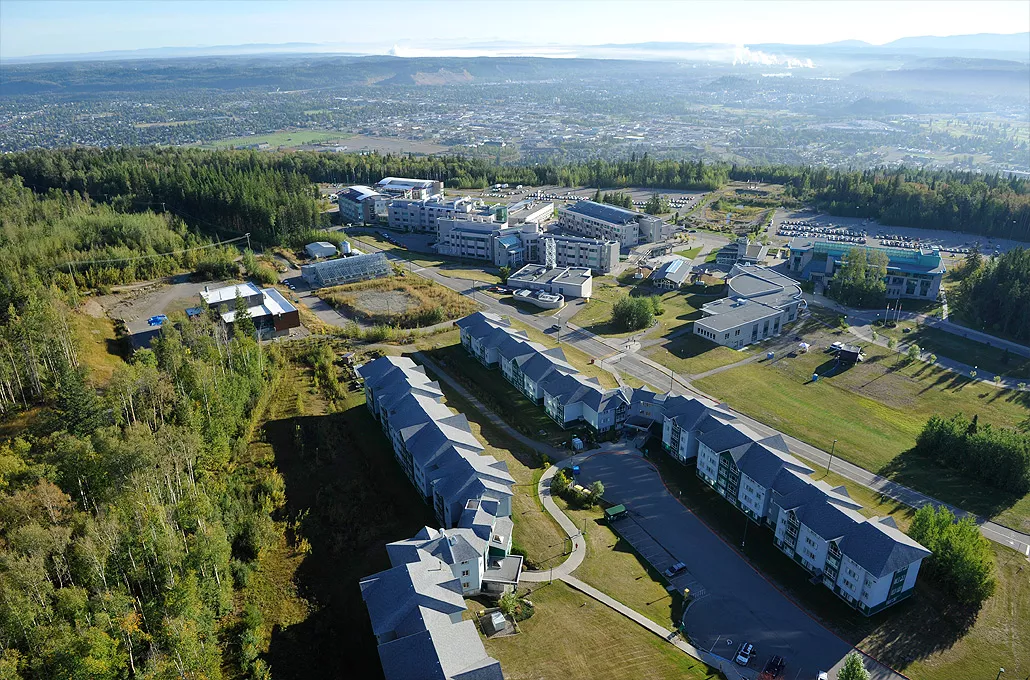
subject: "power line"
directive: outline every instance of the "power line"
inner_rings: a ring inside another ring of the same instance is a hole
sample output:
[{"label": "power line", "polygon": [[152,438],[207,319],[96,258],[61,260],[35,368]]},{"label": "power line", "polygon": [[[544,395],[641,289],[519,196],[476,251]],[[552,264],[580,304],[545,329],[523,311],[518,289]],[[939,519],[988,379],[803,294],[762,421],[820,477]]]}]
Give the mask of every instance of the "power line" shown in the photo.
[{"label": "power line", "polygon": [[154,258],[181,254],[194,251],[218,247],[245,239],[249,242],[250,233],[247,233],[242,236],[228,240],[185,249],[176,251],[171,251],[164,253],[157,253],[133,257],[92,260],[75,260],[66,262],[56,266],[56,268],[71,266],[114,263],[135,261]]}]

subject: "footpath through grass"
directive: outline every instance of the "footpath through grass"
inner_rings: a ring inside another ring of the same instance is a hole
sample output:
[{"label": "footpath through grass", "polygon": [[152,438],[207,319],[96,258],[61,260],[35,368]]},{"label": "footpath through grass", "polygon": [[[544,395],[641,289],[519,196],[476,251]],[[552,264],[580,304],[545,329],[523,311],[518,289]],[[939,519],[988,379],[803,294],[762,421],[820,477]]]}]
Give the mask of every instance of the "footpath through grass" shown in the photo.
[{"label": "footpath through grass", "polygon": [[[923,460],[909,452],[927,419],[936,412],[948,416],[961,412],[997,426],[1014,427],[1027,416],[1027,394],[996,388],[920,362],[908,363],[883,347],[866,345],[866,361],[830,376],[833,358],[813,347],[812,352],[791,358],[784,355],[771,362],[759,361],[727,370],[696,382],[698,388],[720,399],[757,420],[827,451],[836,438],[835,455],[972,512],[992,517],[1011,527],[1030,531],[1030,497],[1017,497],[966,479],[958,473]],[[817,382],[810,381],[815,370],[822,376]]]},{"label": "footpath through grass", "polygon": [[[1030,585],[1030,565],[1021,554],[992,543],[998,565],[998,590],[978,612],[958,605],[950,593],[939,590],[921,573],[913,596],[869,618],[852,609],[823,586],[810,583],[807,572],[775,547],[771,530],[752,526],[747,535],[745,555],[760,571],[844,639],[915,680],[947,680],[986,677],[985,672],[1001,667],[1030,672]],[[667,484],[683,491],[681,500],[707,524],[733,545],[739,545],[743,537],[743,515],[699,480],[691,466],[683,466],[660,453],[654,458]],[[892,515],[904,531],[911,522],[911,511],[904,506],[848,482],[849,494],[864,505],[863,515],[872,516]],[[831,484],[845,483],[843,479],[831,473],[824,479]],[[814,478],[824,478],[820,471]]]},{"label": "footpath through grass", "polygon": [[876,327],[875,331],[880,335],[900,342],[917,344],[924,352],[928,352],[973,366],[978,369],[980,377],[992,378],[998,376],[1017,378],[1030,378],[1030,358],[1009,352],[997,346],[992,346],[922,324],[909,321],[904,321],[893,327]]},{"label": "footpath through grass", "polygon": [[698,680],[719,678],[718,673],[604,605],[558,581],[536,585],[529,597],[536,608],[534,616],[520,624],[521,634],[485,640],[486,651],[501,662],[505,677],[511,680],[532,680],[558,678],[562,680],[624,680],[630,678],[646,678],[650,680]]}]

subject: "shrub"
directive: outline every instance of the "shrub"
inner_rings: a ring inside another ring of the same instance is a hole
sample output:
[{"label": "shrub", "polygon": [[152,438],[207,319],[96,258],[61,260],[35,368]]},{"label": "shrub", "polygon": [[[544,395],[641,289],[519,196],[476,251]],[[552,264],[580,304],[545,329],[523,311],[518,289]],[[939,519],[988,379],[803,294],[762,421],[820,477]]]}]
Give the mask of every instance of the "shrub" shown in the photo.
[{"label": "shrub", "polygon": [[618,300],[613,306],[611,321],[616,328],[626,331],[634,331],[650,327],[654,321],[655,313],[655,306],[649,298],[627,296]]},{"label": "shrub", "polygon": [[929,504],[917,511],[908,534],[934,553],[927,559],[927,570],[929,577],[958,600],[973,605],[978,605],[995,593],[996,586],[994,554],[987,539],[982,536],[974,519],[970,515],[956,521],[954,515],[946,507],[936,508]]},{"label": "shrub", "polygon": [[989,425],[980,426],[976,417],[970,422],[960,413],[950,419],[935,415],[930,418],[917,438],[915,451],[939,463],[959,470],[998,489],[1020,495],[1030,492],[1030,437],[1020,431],[1001,428],[994,428]]}]

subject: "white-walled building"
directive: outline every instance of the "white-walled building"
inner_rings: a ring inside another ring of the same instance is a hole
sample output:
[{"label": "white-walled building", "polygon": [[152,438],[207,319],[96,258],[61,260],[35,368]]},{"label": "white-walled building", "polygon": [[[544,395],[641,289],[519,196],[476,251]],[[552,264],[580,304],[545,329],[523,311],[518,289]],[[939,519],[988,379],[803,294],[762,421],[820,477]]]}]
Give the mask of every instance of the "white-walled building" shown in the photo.
[{"label": "white-walled building", "polygon": [[443,194],[443,183],[435,180],[414,179],[408,178],[386,177],[376,183],[374,189],[378,192],[392,198],[422,199]]},{"label": "white-walled building", "polygon": [[800,310],[806,304],[802,296],[800,285],[792,279],[765,267],[750,265],[734,265],[727,279],[728,297],[707,303],[702,308],[703,318],[694,322],[693,333],[723,346],[738,349],[780,334],[785,325],[796,320]]},{"label": "white-walled building", "polygon": [[630,248],[641,242],[654,242],[662,240],[667,235],[668,227],[660,218],[605,204],[582,200],[572,205],[559,207],[559,226],[574,233],[594,238],[619,242],[622,248]]},{"label": "white-walled building", "polygon": [[516,289],[539,290],[570,298],[590,298],[592,294],[592,274],[590,269],[558,266],[550,269],[544,265],[528,264],[509,276],[507,283],[509,287]]},{"label": "white-walled building", "polygon": [[425,198],[409,199],[394,199],[388,207],[388,225],[392,228],[412,232],[436,234],[437,228],[437,221],[441,219],[458,219],[491,223],[495,223],[496,211],[485,204],[482,200],[466,197],[449,200],[440,195],[432,195]]},{"label": "white-walled building", "polygon": [[305,251],[309,258],[324,258],[333,257],[338,254],[338,249],[334,244],[323,241],[310,243],[305,246]]}]

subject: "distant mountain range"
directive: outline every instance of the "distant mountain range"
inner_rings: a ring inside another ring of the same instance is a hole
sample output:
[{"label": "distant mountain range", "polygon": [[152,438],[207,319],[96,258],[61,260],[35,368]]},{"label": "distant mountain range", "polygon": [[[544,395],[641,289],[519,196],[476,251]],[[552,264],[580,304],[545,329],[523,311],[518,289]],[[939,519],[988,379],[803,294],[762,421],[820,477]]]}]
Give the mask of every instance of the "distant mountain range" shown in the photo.
[{"label": "distant mountain range", "polygon": [[833,62],[839,57],[881,59],[888,54],[906,57],[974,57],[1003,59],[1030,62],[1030,32],[1012,34],[977,34],[971,35],[906,37],[879,46],[856,39],[813,45],[775,43],[742,45],[676,42],[648,42],[625,44],[579,45],[535,45],[510,42],[487,42],[429,41],[422,43],[405,42],[388,47],[335,43],[316,43],[298,42],[274,44],[263,43],[210,46],[179,46],[69,54],[38,55],[3,59],[4,63],[38,63],[72,61],[100,61],[242,55],[330,54],[351,56],[387,54],[402,57],[431,57],[435,56],[468,57],[481,56],[575,58],[612,58],[650,61],[727,62],[796,68],[813,66],[816,59]]}]

